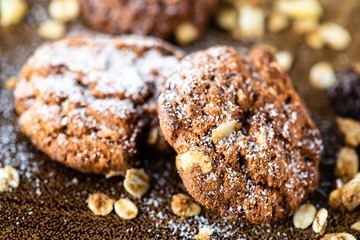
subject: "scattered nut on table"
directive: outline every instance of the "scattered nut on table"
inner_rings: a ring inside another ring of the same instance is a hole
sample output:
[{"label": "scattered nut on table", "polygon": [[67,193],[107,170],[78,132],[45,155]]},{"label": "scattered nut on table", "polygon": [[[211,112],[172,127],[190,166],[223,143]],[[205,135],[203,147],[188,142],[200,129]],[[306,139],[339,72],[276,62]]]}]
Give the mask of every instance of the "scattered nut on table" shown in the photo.
[{"label": "scattered nut on table", "polygon": [[188,45],[199,37],[199,32],[197,28],[192,23],[188,22],[184,22],[177,27],[175,31],[175,38],[177,42],[181,45]]},{"label": "scattered nut on table", "polygon": [[127,220],[134,219],[138,214],[138,209],[136,205],[130,200],[126,198],[122,198],[115,202],[114,206],[116,214],[120,217]]},{"label": "scattered nut on table", "polygon": [[241,8],[239,13],[238,24],[240,32],[240,37],[245,40],[250,39],[250,40],[254,39],[258,39],[262,38],[265,32],[265,17],[263,12],[261,8],[259,7],[254,6],[250,5],[246,5]]},{"label": "scattered nut on table", "polygon": [[356,178],[356,177],[344,185],[341,189],[341,197],[343,205],[345,206],[348,211],[352,211],[353,210],[358,206],[360,205],[360,178]]},{"label": "scattered nut on table", "polygon": [[14,77],[9,77],[5,82],[5,88],[9,90],[14,90],[16,85],[16,78]]},{"label": "scattered nut on table", "polygon": [[321,240],[356,240],[356,238],[352,235],[348,233],[329,233],[331,234],[326,234],[325,236],[320,239]]},{"label": "scattered nut on table", "polygon": [[289,71],[291,68],[293,61],[293,56],[291,52],[287,51],[280,51],[278,52],[277,52],[275,56],[276,56],[277,62],[283,67],[285,71]]},{"label": "scattered nut on table", "polygon": [[329,196],[329,204],[332,209],[335,209],[343,211],[345,210],[345,208],[342,203],[341,194],[341,189],[336,189],[332,191]]},{"label": "scattered nut on table", "polygon": [[45,39],[53,40],[58,39],[62,37],[66,34],[66,25],[62,22],[54,20],[48,20],[44,22],[38,27],[37,32],[39,36]]},{"label": "scattered nut on table", "polygon": [[343,50],[347,48],[351,43],[352,39],[350,34],[346,29],[339,25],[334,23],[328,22],[321,25],[320,24],[319,31],[318,29],[320,35],[326,44],[331,48],[335,50]]},{"label": "scattered nut on table", "polygon": [[321,89],[325,89],[335,84],[336,80],[336,78],[332,65],[328,62],[320,62],[316,64],[311,68],[309,76],[310,84],[315,88]]},{"label": "scattered nut on table", "polygon": [[318,26],[319,26],[318,19],[310,18],[306,18],[302,19],[298,19],[294,21],[292,27],[293,27],[293,31],[298,34],[306,34],[314,31],[317,30]]},{"label": "scattered nut on table", "polygon": [[327,223],[328,213],[327,209],[323,208],[317,212],[314,220],[313,223],[312,227],[315,233],[319,233],[321,235],[325,233],[325,231]]},{"label": "scattered nut on table", "polygon": [[323,14],[323,10],[322,6],[320,2],[316,0],[311,1],[305,0],[287,1],[289,0],[278,0],[275,4],[275,10],[288,16],[292,18],[293,19],[297,19],[312,18],[317,19],[321,18]]},{"label": "scattered nut on table", "polygon": [[145,169],[136,169],[132,168],[127,170],[126,173],[124,181],[124,186],[127,192],[128,192],[134,197],[140,197],[144,195],[148,190],[150,186],[150,178],[144,170]]},{"label": "scattered nut on table", "polygon": [[88,207],[95,215],[99,215],[103,216],[107,215],[112,212],[113,208],[114,200],[109,197],[106,194],[99,192],[92,194],[88,197],[87,202],[88,200]]},{"label": "scattered nut on table", "polygon": [[80,8],[79,4],[77,0],[52,0],[49,5],[48,9],[50,16],[54,19],[59,21],[66,22],[74,20],[80,15]]},{"label": "scattered nut on table", "polygon": [[285,29],[289,26],[289,20],[287,16],[283,14],[276,12],[274,12],[270,14],[268,20],[268,28],[269,32],[276,33],[277,33]]},{"label": "scattered nut on table", "polygon": [[353,177],[358,171],[359,165],[359,161],[358,156],[354,148],[344,147],[340,149],[336,162],[335,173],[336,177]]},{"label": "scattered nut on table", "polygon": [[351,229],[356,231],[360,231],[360,221],[359,221],[357,222],[356,222],[351,225]]},{"label": "scattered nut on table", "polygon": [[9,165],[4,166],[6,167],[0,168],[0,192],[10,191],[9,190],[10,187],[15,188],[16,188],[19,186],[20,182],[20,176],[17,170],[11,166]]},{"label": "scattered nut on table", "polygon": [[210,240],[210,236],[213,234],[214,230],[214,229],[209,228],[205,227],[203,227],[199,229],[199,233],[198,234],[194,236],[196,240]]},{"label": "scattered nut on table", "polygon": [[359,145],[360,141],[360,122],[352,119],[350,118],[346,118],[338,117],[336,120],[338,126],[340,130],[345,136],[345,142],[351,146],[356,147]]},{"label": "scattered nut on table", "polygon": [[304,229],[308,228],[313,222],[315,217],[316,212],[316,208],[311,204],[302,204],[295,213],[293,219],[294,226],[297,228]]},{"label": "scattered nut on table", "polygon": [[188,196],[184,194],[177,194],[173,196],[171,204],[172,211],[177,215],[183,217],[181,218],[193,216],[200,214],[201,211],[201,207],[197,204]]},{"label": "scattered nut on table", "polygon": [[8,26],[15,25],[21,23],[22,19],[23,19],[27,12],[27,4],[25,0],[0,0],[0,26]]}]

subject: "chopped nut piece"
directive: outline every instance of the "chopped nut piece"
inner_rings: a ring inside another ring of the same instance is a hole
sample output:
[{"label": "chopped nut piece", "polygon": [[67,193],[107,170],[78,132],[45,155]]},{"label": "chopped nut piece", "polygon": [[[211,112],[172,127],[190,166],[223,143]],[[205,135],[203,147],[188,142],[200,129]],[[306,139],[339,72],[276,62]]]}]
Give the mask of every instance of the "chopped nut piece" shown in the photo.
[{"label": "chopped nut piece", "polygon": [[351,229],[356,231],[360,231],[360,221],[359,221],[357,222],[356,222],[351,225]]},{"label": "chopped nut piece", "polygon": [[337,189],[341,189],[342,188],[344,184],[342,180],[338,178],[337,180],[336,178],[336,185]]},{"label": "chopped nut piece", "polygon": [[136,169],[132,168],[127,170],[126,173],[124,181],[124,186],[127,192],[128,192],[134,197],[140,197],[144,195],[148,190],[150,186],[150,179],[146,172],[142,169]]},{"label": "chopped nut piece", "polygon": [[313,222],[315,217],[316,212],[316,208],[311,204],[304,204],[299,207],[299,208],[295,213],[293,219],[294,225],[296,228],[305,229],[309,227]]},{"label": "chopped nut piece", "polygon": [[322,38],[326,44],[330,47],[335,50],[343,50],[347,48],[350,44],[352,40],[350,33],[344,28],[341,26],[337,24],[328,22],[323,24],[319,27],[319,33]]},{"label": "chopped nut piece", "polygon": [[80,8],[79,4],[77,0],[52,0],[49,5],[49,13],[52,18],[59,21],[65,22],[75,20],[80,14]]},{"label": "chopped nut piece", "polygon": [[204,227],[199,229],[199,233],[198,234],[194,236],[196,240],[210,240],[210,236],[213,234],[214,230],[214,229]]},{"label": "chopped nut piece", "polygon": [[148,135],[147,139],[146,143],[147,141],[147,144],[152,145],[156,144],[159,134],[158,130],[155,128],[151,130]]},{"label": "chopped nut piece", "polygon": [[343,186],[341,190],[341,197],[343,205],[345,206],[348,211],[351,211],[355,209],[360,203],[360,179],[358,178],[354,178]]},{"label": "chopped nut piece", "polygon": [[310,47],[317,50],[322,49],[325,43],[324,41],[318,32],[317,30],[306,35],[305,40],[309,47]]},{"label": "chopped nut piece", "polygon": [[283,30],[288,27],[289,23],[289,20],[286,15],[278,13],[279,12],[274,12],[270,14],[268,21],[268,28],[270,32],[275,33],[279,32]]},{"label": "chopped nut piece", "polygon": [[171,204],[172,211],[177,215],[183,217],[183,218],[186,217],[194,216],[200,214],[201,210],[201,208],[198,204],[194,203],[190,197],[186,195],[182,194],[177,194],[173,196]]},{"label": "chopped nut piece", "polygon": [[99,215],[104,216],[109,214],[113,210],[113,206],[114,200],[110,198],[105,194],[99,192],[97,193],[91,194],[88,198],[88,207],[95,215]]},{"label": "chopped nut piece", "polygon": [[9,165],[6,165],[4,169],[8,174],[8,180],[7,180],[10,187],[16,188],[18,187],[20,182],[20,178],[19,174],[16,169]]},{"label": "chopped nut piece", "polygon": [[323,208],[319,210],[316,215],[312,226],[315,233],[324,234],[327,223],[328,213],[327,209]]},{"label": "chopped nut piece", "polygon": [[300,34],[304,34],[309,33],[315,31],[318,27],[318,20],[313,18],[306,18],[304,19],[299,19],[294,21],[293,24],[293,29],[295,33]]},{"label": "chopped nut piece", "polygon": [[4,168],[0,168],[0,192],[10,191],[9,190],[9,185],[8,183],[9,175],[5,169]]},{"label": "chopped nut piece", "polygon": [[237,121],[232,119],[220,124],[213,132],[212,134],[212,138],[213,142],[216,142],[229,136],[235,129],[235,128]]},{"label": "chopped nut piece", "polygon": [[237,28],[237,13],[234,9],[230,8],[222,8],[224,9],[220,9],[218,13],[217,12],[216,22],[218,26],[224,29],[229,31],[233,30]]},{"label": "chopped nut piece", "polygon": [[344,177],[342,176],[350,177],[354,176],[358,171],[359,162],[357,153],[356,152],[353,148],[345,147],[343,147],[339,152],[338,157],[336,161],[335,175],[338,177]]},{"label": "chopped nut piece", "polygon": [[184,22],[178,26],[175,32],[175,38],[177,42],[181,45],[185,45],[189,44],[195,40],[199,37],[199,32],[198,30],[192,23],[188,22]]},{"label": "chopped nut piece", "polygon": [[9,90],[13,90],[15,88],[16,84],[16,79],[15,77],[11,77],[7,79],[5,83],[5,88]]},{"label": "chopped nut piece", "polygon": [[338,116],[337,121],[338,126],[345,136],[345,142],[350,145],[354,147],[356,147],[359,145],[360,141],[360,122],[358,121],[356,121],[350,118],[343,118],[339,117]]},{"label": "chopped nut piece", "polygon": [[315,0],[311,1],[307,0],[294,0],[290,1],[286,0],[280,0],[278,1],[277,1],[275,6],[275,10],[288,16],[294,19],[311,18],[319,19],[323,14],[323,9],[319,1]]},{"label": "chopped nut piece", "polygon": [[37,32],[39,36],[45,39],[53,40],[58,39],[64,36],[66,32],[66,27],[64,23],[54,20],[48,20],[44,22],[38,27]]},{"label": "chopped nut piece", "polygon": [[109,179],[109,178],[117,176],[123,175],[122,172],[116,171],[111,170],[111,171],[108,172],[105,176],[105,178]]},{"label": "chopped nut piece", "polygon": [[176,164],[178,169],[181,168],[185,171],[187,171],[192,167],[195,165],[200,165],[202,173],[205,174],[211,171],[212,167],[211,160],[208,156],[201,152],[197,151],[188,151],[177,156],[176,160]]},{"label": "chopped nut piece", "polygon": [[344,207],[342,203],[341,194],[341,189],[336,189],[332,191],[329,196],[329,204],[331,208],[340,210],[344,210]]},{"label": "chopped nut piece", "polygon": [[20,182],[20,178],[19,174],[16,169],[9,165],[7,165],[3,168],[0,168],[0,192],[9,191],[9,187],[16,188],[18,187]]},{"label": "chopped nut piece", "polygon": [[241,33],[241,37],[244,39],[259,39],[263,37],[265,29],[265,18],[261,8],[250,5],[244,5],[240,10],[238,22],[239,28]]},{"label": "chopped nut piece", "polygon": [[122,198],[115,202],[114,206],[115,210],[115,211],[119,217],[120,217],[127,220],[133,219],[137,216],[138,212],[138,209],[136,205],[130,200],[126,198]]},{"label": "chopped nut piece", "polygon": [[309,77],[311,85],[315,88],[321,89],[325,89],[331,86],[335,83],[336,79],[336,77],[333,68],[331,64],[327,62],[320,62],[316,64],[311,68]]},{"label": "chopped nut piece", "polygon": [[25,0],[0,0],[0,26],[9,26],[18,24],[21,22],[27,11],[27,5]]},{"label": "chopped nut piece", "polygon": [[360,231],[360,221],[359,221],[357,222],[356,222],[351,225],[351,229],[353,230]]},{"label": "chopped nut piece", "polygon": [[97,136],[101,138],[110,139],[114,140],[116,143],[120,137],[119,133],[118,133],[115,131],[109,128],[105,127],[102,129],[101,129],[97,132]]},{"label": "chopped nut piece", "polygon": [[286,71],[290,70],[291,67],[293,62],[293,56],[291,52],[287,51],[281,51],[277,53],[276,54],[276,58],[278,62],[284,69]]},{"label": "chopped nut piece", "polygon": [[330,233],[332,234],[327,234],[322,238],[320,239],[323,240],[356,240],[354,236],[348,233]]}]

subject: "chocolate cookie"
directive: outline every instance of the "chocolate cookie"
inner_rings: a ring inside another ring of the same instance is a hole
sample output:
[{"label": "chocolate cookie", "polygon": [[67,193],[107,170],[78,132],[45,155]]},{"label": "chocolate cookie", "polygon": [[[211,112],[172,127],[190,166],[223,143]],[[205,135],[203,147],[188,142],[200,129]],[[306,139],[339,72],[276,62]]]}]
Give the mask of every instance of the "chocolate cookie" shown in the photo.
[{"label": "chocolate cookie", "polygon": [[[158,89],[163,83],[166,76],[172,72],[182,56],[180,52],[161,40],[136,36],[108,37],[101,35],[86,35],[66,39],[44,45],[27,61],[21,73],[14,93],[15,97],[16,109],[19,114],[19,123],[23,132],[30,137],[34,144],[53,159],[70,167],[86,173],[109,174],[122,174],[137,162],[136,157],[138,150],[137,142],[140,136],[149,125],[157,122],[156,101]],[[154,144],[162,140],[155,140]]]},{"label": "chocolate cookie", "polygon": [[209,208],[219,209],[223,217],[245,219],[255,223],[263,223],[276,221],[291,215],[317,184],[318,166],[322,151],[322,140],[319,132],[313,123],[302,101],[296,92],[291,81],[285,72],[276,61],[273,55],[265,50],[259,49],[251,51],[245,58],[233,48],[221,46],[191,54],[182,60],[176,73],[168,79],[159,99],[159,114],[160,124],[166,139],[177,152],[176,165],[186,188],[195,200]]},{"label": "chocolate cookie", "polygon": [[206,25],[211,14],[215,9],[219,0],[183,0],[179,1],[169,0],[110,0],[106,1],[100,0],[79,0],[81,7],[83,17],[91,27],[97,30],[113,34],[133,33],[145,35],[152,35],[166,39],[170,37],[180,24],[187,22],[191,23],[197,28],[199,32],[203,32]]}]

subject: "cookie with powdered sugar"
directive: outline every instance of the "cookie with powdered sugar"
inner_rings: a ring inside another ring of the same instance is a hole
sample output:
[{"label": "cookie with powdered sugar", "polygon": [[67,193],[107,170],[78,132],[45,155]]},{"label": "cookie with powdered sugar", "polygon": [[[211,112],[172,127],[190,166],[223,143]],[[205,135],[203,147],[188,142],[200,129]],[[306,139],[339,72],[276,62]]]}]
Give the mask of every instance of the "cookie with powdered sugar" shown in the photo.
[{"label": "cookie with powdered sugar", "polygon": [[19,122],[21,129],[37,147],[53,159],[70,167],[86,173],[109,174],[122,174],[137,162],[139,136],[146,135],[151,125],[153,131],[158,131],[157,139],[153,140],[152,145],[162,142],[159,127],[155,125],[157,121],[156,102],[158,95],[158,88],[162,86],[167,76],[172,73],[182,55],[179,51],[163,41],[154,38],[135,36],[111,37],[100,35],[85,35],[72,37],[46,44],[39,48],[23,67],[14,93],[15,97],[16,109],[19,114]]},{"label": "cookie with powdered sugar", "polygon": [[191,54],[182,60],[176,73],[169,78],[159,98],[159,113],[160,125],[166,139],[177,152],[176,165],[185,186],[196,201],[209,208],[218,209],[223,217],[235,219],[246,219],[255,223],[264,223],[277,221],[293,214],[300,204],[317,185],[318,167],[322,152],[322,141],[319,131],[314,125],[308,112],[288,76],[269,51],[261,49],[254,49],[246,57],[232,47],[220,46]]}]

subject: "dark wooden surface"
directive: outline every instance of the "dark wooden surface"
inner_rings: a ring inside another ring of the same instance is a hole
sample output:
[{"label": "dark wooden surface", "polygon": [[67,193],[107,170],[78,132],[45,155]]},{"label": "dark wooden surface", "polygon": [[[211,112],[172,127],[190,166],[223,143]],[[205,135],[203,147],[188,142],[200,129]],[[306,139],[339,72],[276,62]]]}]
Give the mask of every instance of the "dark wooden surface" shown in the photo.
[{"label": "dark wooden surface", "polygon": [[[4,88],[4,83],[7,78],[17,74],[26,60],[43,41],[37,36],[35,29],[40,22],[48,18],[46,10],[47,1],[34,1],[30,2],[30,11],[22,25],[9,28],[0,28],[0,167],[9,164],[20,170],[21,182],[19,188],[5,193],[0,193],[0,239],[156,239],[187,239],[197,234],[199,227],[208,226],[215,229],[213,239],[235,238],[240,239],[307,239],[320,238],[311,229],[301,230],[293,228],[292,218],[275,224],[257,225],[220,218],[215,211],[205,210],[198,216],[183,220],[173,214],[170,207],[171,198],[173,194],[186,192],[175,169],[174,155],[160,156],[150,151],[143,153],[142,164],[151,177],[151,189],[143,198],[133,200],[139,208],[139,215],[134,221],[121,220],[114,212],[104,217],[95,216],[87,207],[86,200],[89,194],[101,191],[116,199],[120,197],[132,197],[124,190],[122,177],[107,179],[101,176],[82,174],[51,161],[45,155],[38,151],[20,131],[16,123],[12,92]],[[325,151],[320,167],[320,182],[315,191],[307,201],[313,203],[317,208],[324,207],[328,208],[328,195],[335,186],[333,171],[336,152],[344,143],[334,123],[334,118],[324,93],[310,87],[308,81],[308,73],[311,66],[319,61],[330,61],[338,71],[353,61],[360,61],[360,34],[358,30],[360,26],[360,2],[356,0],[337,1],[333,0],[323,0],[325,11],[324,20],[335,21],[350,30],[354,41],[347,51],[339,52],[328,49],[314,51],[307,47],[301,37],[288,30],[279,34],[266,36],[263,42],[273,44],[281,50],[290,50],[295,56],[295,62],[290,74],[301,95],[309,108],[316,123],[322,133],[325,145]],[[200,40],[184,49],[188,52],[218,44],[227,44],[239,47],[250,47],[255,43],[244,43],[232,40],[226,33],[211,27],[207,34]],[[343,214],[330,209],[327,233],[348,231],[359,238],[360,234],[349,229],[353,222],[360,220],[360,211],[358,207],[354,212]],[[86,29],[80,20],[69,25],[70,31],[80,31]]]}]

